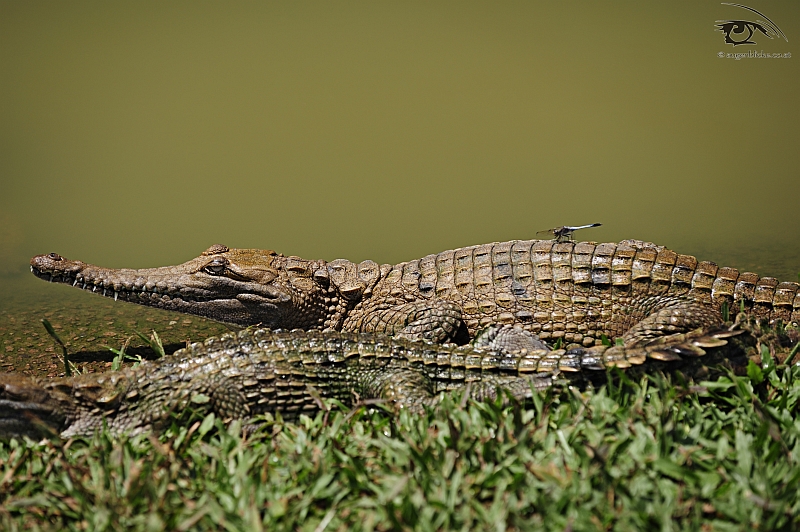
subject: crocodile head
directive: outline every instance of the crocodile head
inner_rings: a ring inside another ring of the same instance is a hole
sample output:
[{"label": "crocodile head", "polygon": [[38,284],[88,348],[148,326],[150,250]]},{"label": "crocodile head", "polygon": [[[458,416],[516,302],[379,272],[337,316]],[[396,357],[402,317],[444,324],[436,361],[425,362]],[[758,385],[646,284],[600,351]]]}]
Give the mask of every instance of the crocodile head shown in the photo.
[{"label": "crocodile head", "polygon": [[37,277],[53,282],[64,283],[119,300],[200,316],[236,326],[260,325],[273,328],[323,328],[332,308],[336,307],[338,299],[331,287],[325,261],[309,261],[294,257],[286,257],[270,250],[244,249],[230,249],[222,245],[213,245],[198,257],[180,265],[146,269],[110,269],[67,259],[57,254],[40,255],[31,259],[31,270]]},{"label": "crocodile head", "polygon": [[124,371],[78,375],[74,377],[42,380],[15,373],[0,373],[0,440],[26,436],[32,438],[55,436],[68,437],[91,434],[106,424],[113,430],[123,429],[137,431],[158,418],[145,408],[136,408],[138,394],[130,388],[131,380]]},{"label": "crocodile head", "polygon": [[0,373],[0,439],[25,436],[35,438],[57,434],[66,426],[69,407],[65,410],[65,398],[60,392],[49,390],[34,379],[21,374],[9,373]]}]

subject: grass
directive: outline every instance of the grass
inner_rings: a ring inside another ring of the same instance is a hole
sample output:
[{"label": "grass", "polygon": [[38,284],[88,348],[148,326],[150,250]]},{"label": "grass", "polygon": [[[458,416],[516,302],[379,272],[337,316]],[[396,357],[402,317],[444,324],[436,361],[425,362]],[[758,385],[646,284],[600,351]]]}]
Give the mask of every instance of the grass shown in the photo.
[{"label": "grass", "polygon": [[[62,348],[64,368],[66,377],[81,373],[79,369],[70,361],[67,348],[65,344],[47,319],[40,320],[47,332],[56,342]],[[139,364],[143,361],[142,356],[130,356],[126,352],[132,338],[128,337],[119,350],[111,347],[107,347],[115,356],[112,362],[112,371],[118,371],[124,361],[133,361],[135,366]],[[151,348],[158,358],[165,356],[165,352],[162,341],[157,332],[153,329],[150,338],[138,331],[135,331],[136,335],[142,340]]]},{"label": "grass", "polygon": [[72,374],[77,372],[77,368],[69,361],[67,348],[65,344],[58,334],[57,334],[48,319],[42,319],[40,320],[48,334],[53,338],[60,347],[62,351],[65,376],[69,378]]},{"label": "grass", "polygon": [[461,404],[459,395],[446,396],[441,407],[424,415],[391,415],[379,408],[350,410],[340,405],[292,424],[268,417],[257,432],[243,437],[240,424],[224,425],[217,419],[177,420],[162,437],[111,438],[106,434],[70,441],[0,442],[0,527],[4,530],[406,530],[795,530],[800,528],[800,420],[795,419],[800,399],[800,368],[776,365],[770,358],[748,377],[728,376],[687,389],[658,374],[632,382],[621,375],[602,388],[587,391],[565,390],[537,396],[528,406],[505,402]]},{"label": "grass", "polygon": [[[115,356],[112,361],[112,371],[118,371],[122,366],[123,362],[128,361],[132,361],[134,368],[143,362],[141,355],[133,356],[126,353],[132,337],[128,337],[119,350],[111,347],[107,347],[108,350],[115,354]],[[135,331],[136,335],[146,343],[151,348],[158,358],[166,356],[163,344],[157,332],[153,329],[150,338],[138,331]]]}]

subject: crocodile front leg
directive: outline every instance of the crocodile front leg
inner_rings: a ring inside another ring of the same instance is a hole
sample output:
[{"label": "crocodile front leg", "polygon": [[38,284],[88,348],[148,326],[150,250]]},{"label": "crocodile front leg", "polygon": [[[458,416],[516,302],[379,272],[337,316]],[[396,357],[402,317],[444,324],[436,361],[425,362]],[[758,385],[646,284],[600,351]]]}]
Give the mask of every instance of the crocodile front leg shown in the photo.
[{"label": "crocodile front leg", "polygon": [[343,330],[347,331],[381,333],[414,340],[424,339],[437,343],[444,343],[448,342],[463,344],[469,342],[469,334],[462,319],[462,311],[460,306],[449,302],[438,300],[430,301],[426,300],[385,307],[379,307],[362,314],[359,319],[344,321]]}]

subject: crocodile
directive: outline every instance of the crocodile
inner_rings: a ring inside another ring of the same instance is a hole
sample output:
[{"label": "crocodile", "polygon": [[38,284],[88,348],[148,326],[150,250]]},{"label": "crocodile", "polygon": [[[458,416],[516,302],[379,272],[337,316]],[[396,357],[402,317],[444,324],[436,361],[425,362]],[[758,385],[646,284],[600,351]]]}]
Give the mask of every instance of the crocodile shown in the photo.
[{"label": "crocodile", "polygon": [[282,255],[271,250],[231,249],[221,244],[211,246],[198,257],[177,266],[146,269],[109,269],[67,259],[55,253],[33,257],[30,270],[39,278],[64,283],[120,300],[201,316],[240,327],[256,325],[272,328],[384,333],[443,343],[465,344],[489,324],[514,325],[538,335],[544,341],[587,347],[599,344],[606,338],[618,338],[629,347],[679,335],[698,328],[711,329],[723,323],[727,308],[732,314],[741,310],[757,319],[787,323],[800,322],[800,285],[724,267],[647,242],[629,239],[618,243],[560,242],[549,240],[524,240],[465,247],[394,265],[339,259],[329,262]]},{"label": "crocodile", "polygon": [[521,401],[563,379],[576,380],[592,375],[606,376],[605,367],[656,369],[694,365],[717,352],[716,360],[724,362],[746,351],[734,346],[740,331],[731,328],[685,334],[679,345],[651,345],[634,349],[607,345],[550,350],[528,332],[508,326],[487,328],[471,345],[440,344],[376,334],[329,331],[275,331],[251,328],[194,343],[170,355],[119,370],[44,381],[15,373],[0,373],[0,438],[35,437],[59,434],[65,438],[91,434],[106,426],[113,434],[161,431],[173,417],[215,415],[224,420],[243,419],[246,428],[253,425],[255,417],[266,413],[279,414],[288,421],[324,407],[322,398],[332,398],[348,405],[371,399],[381,400],[396,410],[418,411],[438,405],[444,392],[460,388],[477,400],[494,398],[502,388]]}]

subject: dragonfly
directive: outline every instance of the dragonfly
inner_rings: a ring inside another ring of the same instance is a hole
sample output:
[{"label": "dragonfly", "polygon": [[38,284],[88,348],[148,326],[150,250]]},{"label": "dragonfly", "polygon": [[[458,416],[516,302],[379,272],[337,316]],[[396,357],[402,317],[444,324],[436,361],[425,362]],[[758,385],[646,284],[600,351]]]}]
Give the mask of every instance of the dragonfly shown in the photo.
[{"label": "dragonfly", "polygon": [[603,224],[597,223],[578,226],[562,226],[542,231],[537,232],[537,234],[549,234],[555,237],[556,242],[572,241],[572,234],[577,230],[601,226]]}]

